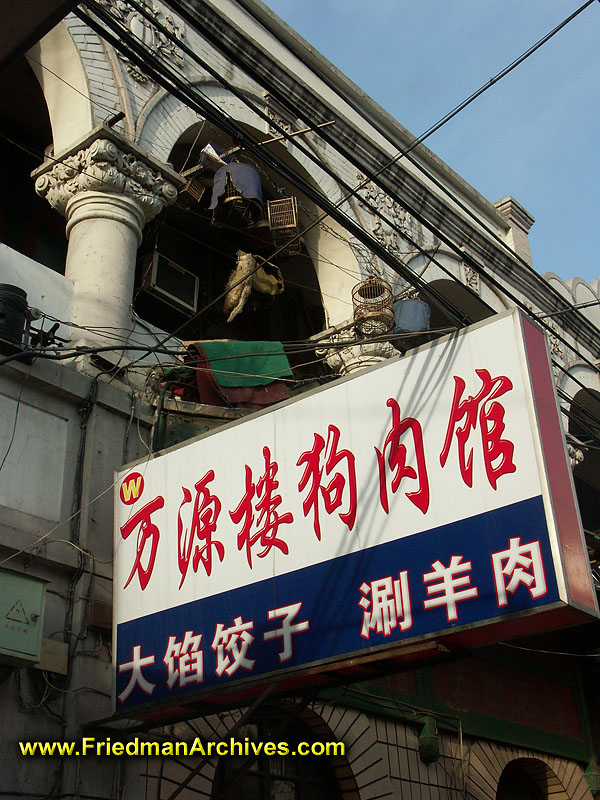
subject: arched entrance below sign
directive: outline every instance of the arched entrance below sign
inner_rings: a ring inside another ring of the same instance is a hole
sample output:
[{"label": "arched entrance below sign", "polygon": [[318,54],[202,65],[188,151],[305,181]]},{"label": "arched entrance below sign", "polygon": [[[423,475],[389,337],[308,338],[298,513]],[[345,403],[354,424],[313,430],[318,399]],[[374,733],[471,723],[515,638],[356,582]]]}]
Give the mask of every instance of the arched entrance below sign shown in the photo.
[{"label": "arched entrance below sign", "polygon": [[[557,800],[568,800],[568,796],[562,787],[557,787],[558,781],[553,773],[545,763],[537,759],[516,759],[506,766],[501,776],[496,794],[496,800],[546,800],[550,794]],[[556,788],[560,788],[557,795]]]},{"label": "arched entrance below sign", "polygon": [[[176,797],[180,800],[226,800],[242,798],[249,800],[364,800],[375,795],[364,790],[383,785],[384,796],[392,796],[385,762],[379,750],[375,731],[361,712],[316,704],[308,706],[297,702],[283,700],[262,706],[247,718],[243,709],[235,709],[178,723],[152,732],[155,742],[178,741],[202,741],[206,754],[160,756],[157,749],[149,754],[159,757],[144,759],[140,771],[141,785],[144,796],[164,800]],[[344,745],[345,753],[331,751],[315,757],[292,755],[299,743],[332,743],[341,741]],[[252,743],[267,742],[288,743],[291,751],[287,756],[274,755],[248,759]],[[219,757],[207,747],[209,742],[231,742],[232,738],[241,745],[242,754],[237,744],[233,749],[233,755]]]},{"label": "arched entrance below sign", "polygon": [[[248,740],[254,743],[276,743],[277,753],[269,755],[262,752],[256,757],[223,757],[218,761],[210,800],[236,800],[241,797],[269,800],[350,800],[358,797],[356,783],[348,778],[351,772],[346,758],[334,749],[329,756],[325,751],[328,747],[338,748],[327,725],[313,712],[307,710],[297,713],[299,707],[294,702],[265,706],[237,733],[237,741],[244,742]],[[315,756],[308,754],[314,749]]]},{"label": "arched entrance below sign", "polygon": [[525,748],[511,747],[497,743],[482,740],[476,743],[470,751],[467,788],[470,796],[476,800],[594,800],[581,766],[573,761],[536,752]]}]

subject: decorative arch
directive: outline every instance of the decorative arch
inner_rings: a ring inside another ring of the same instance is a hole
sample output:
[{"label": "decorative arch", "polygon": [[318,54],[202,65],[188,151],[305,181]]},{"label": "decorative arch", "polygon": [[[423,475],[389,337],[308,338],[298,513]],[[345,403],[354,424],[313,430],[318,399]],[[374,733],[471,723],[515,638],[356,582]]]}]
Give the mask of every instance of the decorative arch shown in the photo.
[{"label": "decorative arch", "polygon": [[[178,139],[194,124],[203,120],[181,101],[166,91],[161,89],[153,95],[140,112],[136,125],[136,141],[143,141],[144,147],[157,159],[166,160]],[[237,122],[251,127],[257,134],[267,136],[265,121],[239,99],[221,86],[214,79],[204,76],[190,77],[190,83],[201,88],[204,94]],[[300,167],[306,176],[310,180],[334,201],[342,198],[342,191],[335,181],[325,173],[310,159],[289,144],[288,151],[295,166]],[[265,97],[260,93],[244,89],[248,99],[258,107],[266,110]]]},{"label": "decorative arch", "polygon": [[[436,291],[464,313],[474,323],[492,316],[495,312],[486,305],[483,300],[473,296],[462,284],[447,278],[427,282],[429,287]],[[442,328],[448,325],[448,316],[435,304],[431,303],[431,316],[430,325],[432,329]]]},{"label": "decorative arch", "polygon": [[[328,766],[337,786],[341,800],[371,800],[394,797],[388,771],[388,761],[385,746],[378,741],[375,724],[359,711],[313,703],[298,713],[298,721],[310,734],[305,739],[323,742],[342,741],[345,745],[345,754],[328,758]],[[219,763],[218,755],[207,758],[196,756],[191,758],[175,757],[150,758],[141,770],[142,786],[149,797],[166,798],[195,770],[199,768],[180,795],[182,800],[207,800],[211,797]],[[252,719],[242,720],[243,710],[237,710],[177,723],[170,731],[170,737],[188,741],[199,735],[203,741],[218,740],[228,741],[236,723],[252,724]],[[284,718],[296,712],[298,702],[285,701],[269,707],[269,714],[278,713]],[[233,735],[242,742],[248,730],[242,726],[235,729]],[[286,734],[281,734],[281,740],[286,740]]]},{"label": "decorative arch", "polygon": [[[429,256],[421,254],[413,256],[407,264],[411,270],[422,277],[426,283],[439,291],[471,317],[474,322],[484,319],[509,307],[508,303],[478,274],[468,268],[455,252],[440,248],[434,257],[448,272],[433,262],[429,263]],[[432,308],[431,328],[445,325],[447,321],[442,312]],[[479,295],[479,299],[473,296],[468,288]],[[448,271],[455,279],[449,276]]]},{"label": "decorative arch", "polygon": [[64,20],[53,29],[29,50],[26,57],[41,86],[47,104],[53,135],[54,151],[58,153],[82,138],[92,129],[94,116],[92,105],[89,99],[90,91],[82,60]]},{"label": "decorative arch", "polygon": [[[598,302],[600,298],[598,294],[590,284],[581,278],[572,278],[567,283],[571,288],[574,304],[581,304],[591,302]],[[597,326],[600,326],[600,305],[596,305],[581,309],[581,313]]]},{"label": "decorative arch", "polygon": [[561,294],[568,302],[573,303],[573,297],[570,289],[566,282],[555,273],[551,272],[543,273],[543,276],[553,288]]},{"label": "decorative arch", "polygon": [[[344,763],[338,763],[337,768],[344,800],[374,800],[378,798],[392,798],[394,794],[389,772],[387,746],[378,739],[376,723],[363,713],[353,708],[315,703],[303,713],[319,737],[345,742]],[[345,781],[343,775],[347,776]]]},{"label": "decorative arch", "polygon": [[573,761],[556,757],[541,755],[531,750],[509,747],[494,742],[480,741],[475,744],[470,753],[467,786],[470,796],[476,800],[507,800],[506,796],[498,793],[499,784],[506,769],[520,769],[537,789],[543,800],[594,800],[581,767]]},{"label": "decorative arch", "polygon": [[[351,291],[360,278],[360,270],[355,254],[349,244],[347,235],[336,223],[328,221],[327,229],[319,226],[309,231],[304,238],[307,250],[314,264],[326,314],[326,327],[344,322],[352,316]],[[202,125],[203,120],[177,98],[161,90],[150,99],[139,115],[136,130],[136,138],[158,159],[168,161],[174,146],[195,126]],[[243,102],[210,79],[199,77],[193,83],[202,86],[202,91],[238,122],[252,129],[258,138],[269,138],[264,121],[250,110]],[[306,156],[291,145],[277,152],[308,180],[335,200],[343,196],[339,186]],[[299,198],[301,223],[306,226],[318,216],[319,212],[314,203],[280,178],[277,187]],[[247,97],[259,106],[265,107],[265,97],[246,90]]]},{"label": "decorative arch", "polygon": [[550,797],[554,800],[572,800],[563,785],[547,764],[538,758],[519,758],[510,762],[504,769],[500,778],[496,795],[496,800],[545,800]]}]

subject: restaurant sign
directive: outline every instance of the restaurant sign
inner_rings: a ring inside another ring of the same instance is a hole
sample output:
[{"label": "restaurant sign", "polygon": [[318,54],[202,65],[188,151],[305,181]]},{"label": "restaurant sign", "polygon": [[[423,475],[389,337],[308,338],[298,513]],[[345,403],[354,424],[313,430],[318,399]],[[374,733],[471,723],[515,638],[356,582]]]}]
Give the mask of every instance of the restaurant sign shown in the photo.
[{"label": "restaurant sign", "polygon": [[436,341],[410,354],[238,422],[118,472],[115,501],[115,710],[143,715],[151,703],[176,706],[193,698],[223,697],[286,677],[351,663],[399,655],[408,642],[467,638],[469,644],[520,633],[551,628],[597,612],[543,332],[516,310]]}]

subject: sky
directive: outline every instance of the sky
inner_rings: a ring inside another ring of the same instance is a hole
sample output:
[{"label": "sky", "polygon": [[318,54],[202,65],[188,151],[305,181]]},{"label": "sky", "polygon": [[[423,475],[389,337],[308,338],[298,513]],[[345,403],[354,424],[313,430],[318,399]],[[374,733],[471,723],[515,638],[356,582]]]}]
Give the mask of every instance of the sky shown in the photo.
[{"label": "sky", "polygon": [[[529,234],[534,266],[539,273],[554,272],[564,279],[579,276],[590,282],[600,276],[600,2],[596,1],[519,66],[428,139],[427,146],[492,203],[511,194],[536,220]],[[583,4],[582,0],[264,0],[270,8],[417,137],[513,61]]]}]

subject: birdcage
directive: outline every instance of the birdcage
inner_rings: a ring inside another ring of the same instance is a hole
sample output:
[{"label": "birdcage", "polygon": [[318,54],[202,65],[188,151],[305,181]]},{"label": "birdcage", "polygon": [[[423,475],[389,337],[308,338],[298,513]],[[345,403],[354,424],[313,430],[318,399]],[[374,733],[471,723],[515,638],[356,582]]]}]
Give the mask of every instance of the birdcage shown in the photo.
[{"label": "birdcage", "polygon": [[263,216],[262,191],[258,172],[253,166],[239,163],[232,163],[221,168],[215,174],[212,199],[210,207],[214,212],[215,219],[235,227],[246,228],[255,223]]},{"label": "birdcage", "polygon": [[203,167],[196,167],[181,173],[186,179],[186,184],[179,190],[178,197],[179,203],[187,206],[199,203],[206,192],[213,184],[213,175],[212,171]]},{"label": "birdcage", "polygon": [[284,252],[289,255],[301,253],[301,246],[299,237],[298,206],[296,197],[293,196],[267,202],[267,209],[269,225],[274,245],[278,248],[285,246]]},{"label": "birdcage", "polygon": [[390,285],[382,278],[371,276],[355,286],[352,292],[355,328],[363,335],[380,335],[389,332],[394,326],[393,293]]},{"label": "birdcage", "polygon": [[206,183],[199,178],[191,178],[179,191],[179,198],[186,204],[196,204],[200,202],[207,188]]}]

